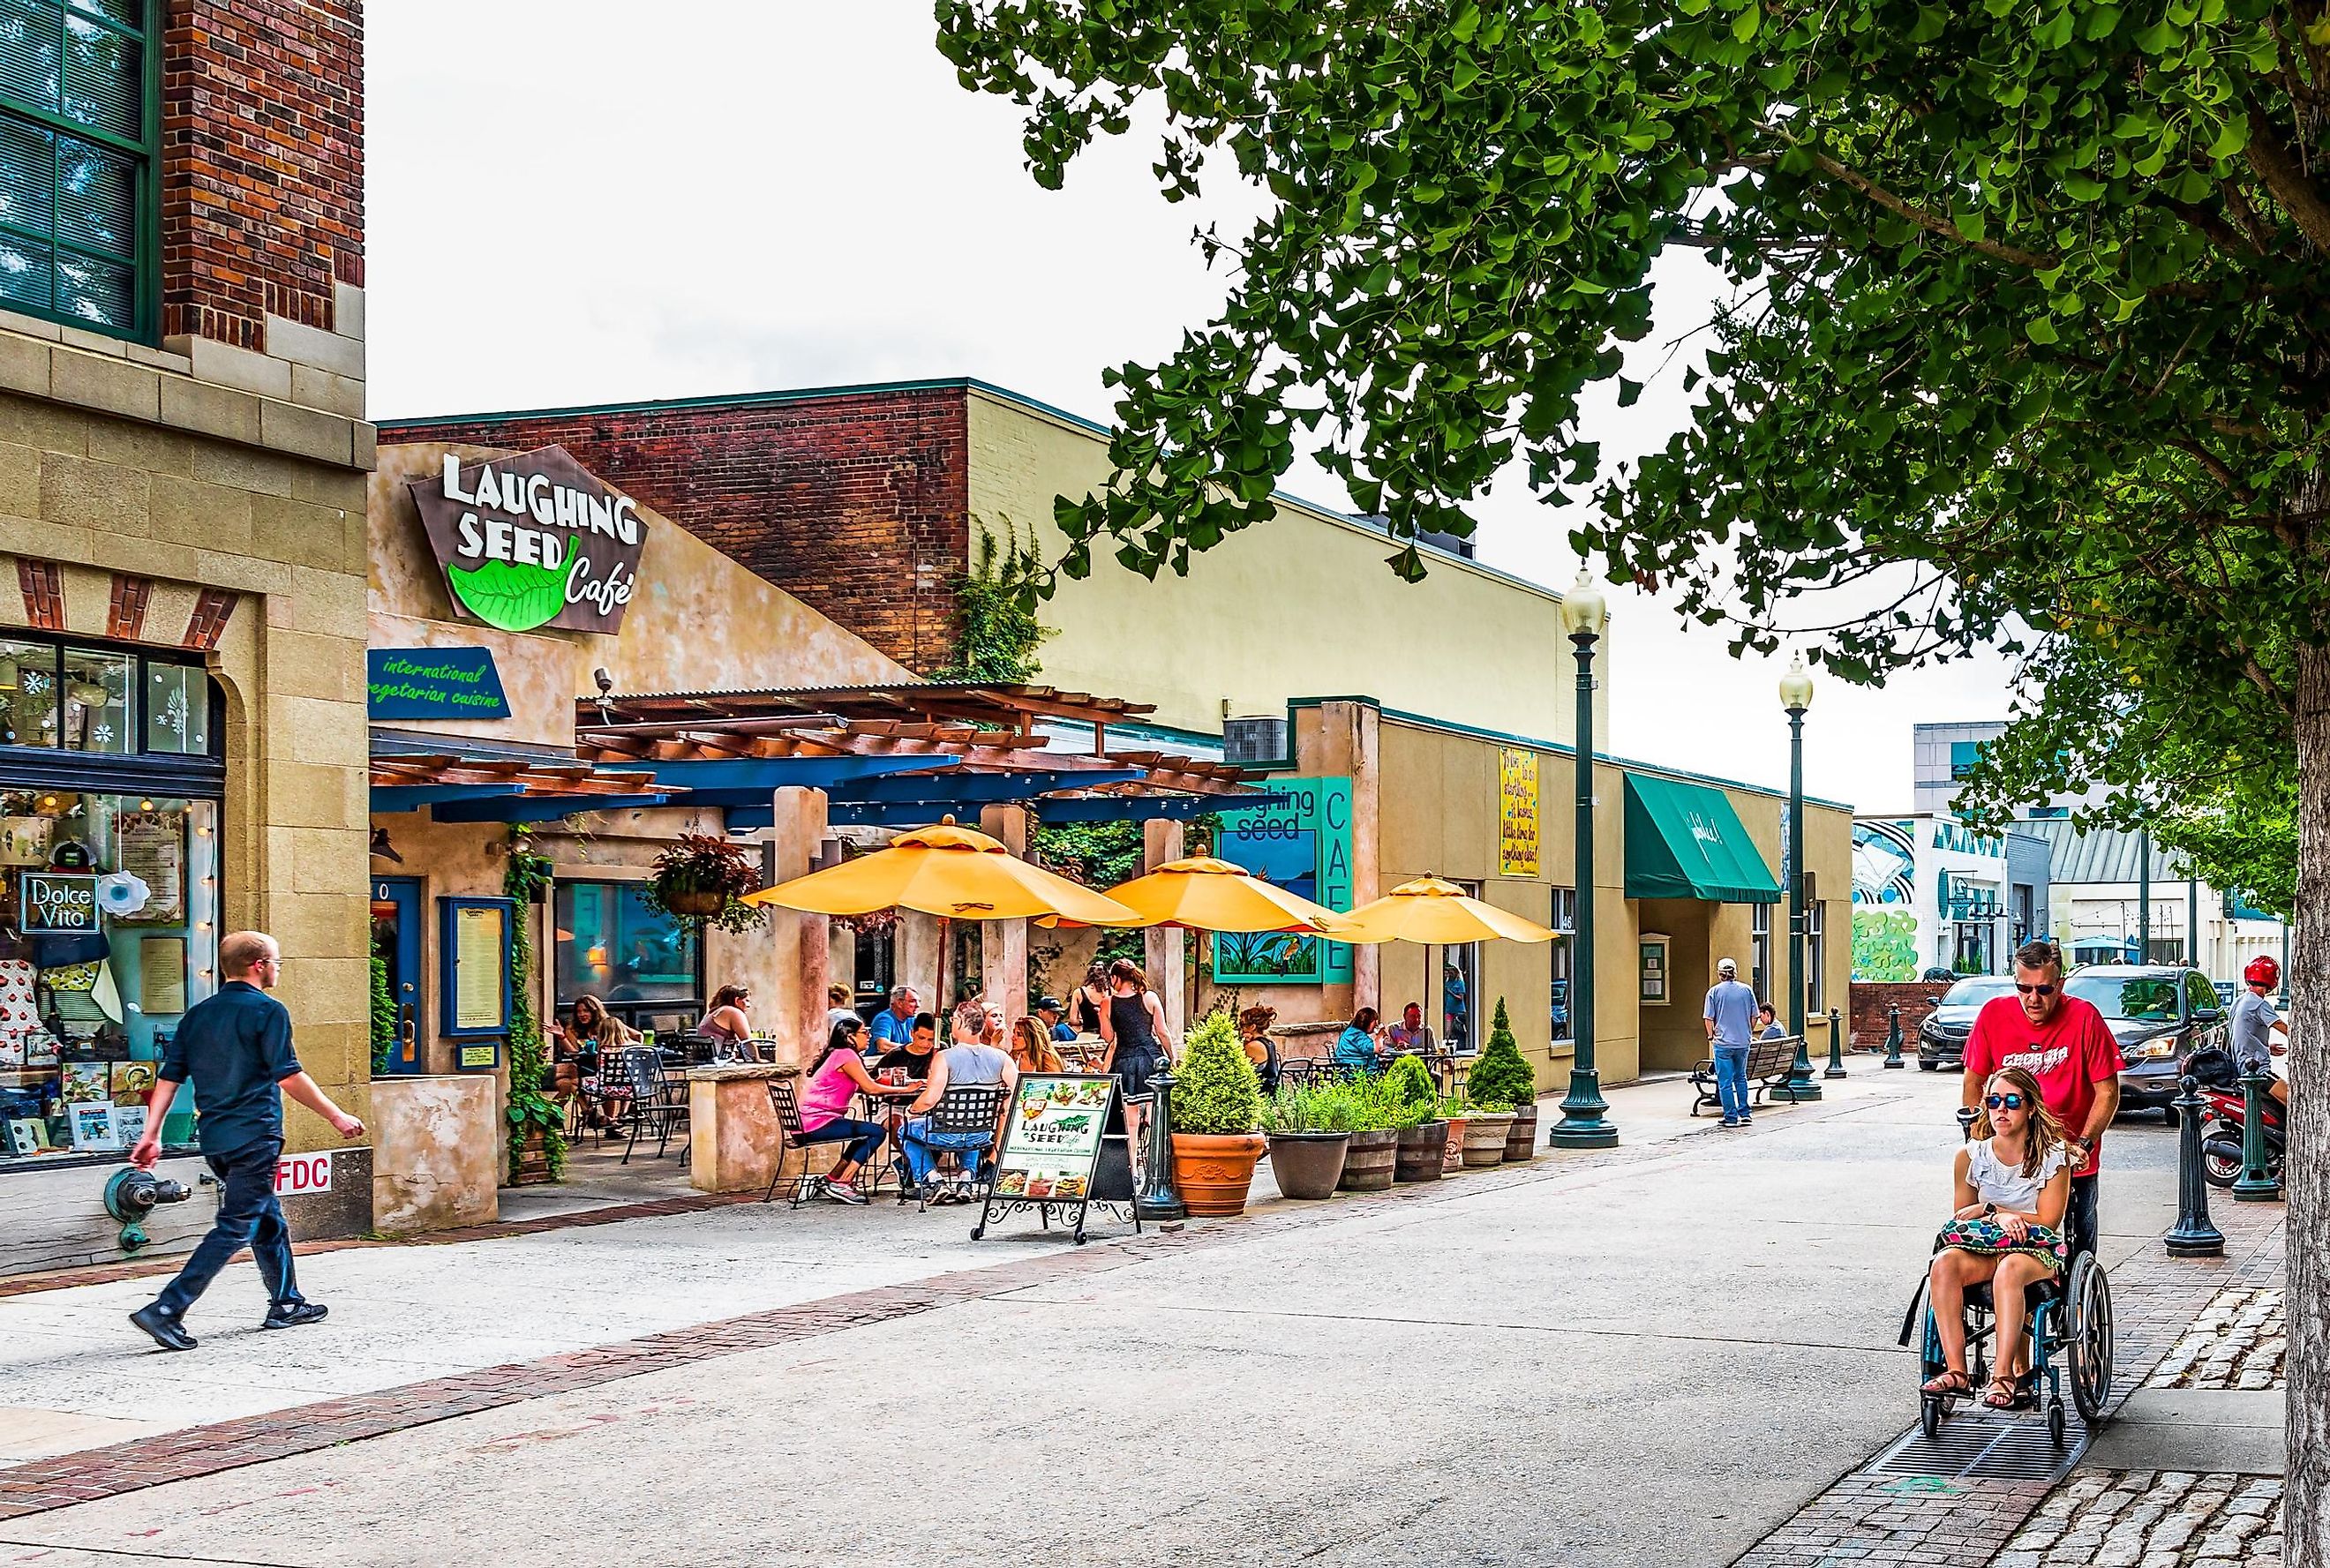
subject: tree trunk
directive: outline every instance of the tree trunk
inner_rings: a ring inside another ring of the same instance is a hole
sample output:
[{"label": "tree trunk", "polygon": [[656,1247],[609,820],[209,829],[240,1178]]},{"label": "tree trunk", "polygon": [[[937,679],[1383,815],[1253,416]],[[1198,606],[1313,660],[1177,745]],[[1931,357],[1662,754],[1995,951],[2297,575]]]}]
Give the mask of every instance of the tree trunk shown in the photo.
[{"label": "tree trunk", "polygon": [[2285,1297],[2288,1322],[2285,1562],[2292,1568],[2330,1568],[2330,648],[2300,647],[2295,727],[2299,782],[2299,865],[2288,983],[2292,1013],[2288,1077],[2293,1086],[2286,1170],[2288,1286]]}]

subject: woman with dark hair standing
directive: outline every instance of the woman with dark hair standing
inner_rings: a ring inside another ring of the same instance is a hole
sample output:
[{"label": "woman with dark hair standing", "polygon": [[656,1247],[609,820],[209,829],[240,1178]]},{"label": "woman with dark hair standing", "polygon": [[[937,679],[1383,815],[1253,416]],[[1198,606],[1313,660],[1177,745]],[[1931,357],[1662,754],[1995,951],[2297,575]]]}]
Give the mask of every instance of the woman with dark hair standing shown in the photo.
[{"label": "woman with dark hair standing", "polygon": [[1128,959],[1120,959],[1107,967],[1108,1005],[1102,1013],[1100,1032],[1106,1045],[1101,1071],[1114,1075],[1124,1109],[1126,1130],[1137,1161],[1141,1148],[1151,1079],[1160,1067],[1170,1064],[1171,1050],[1160,998],[1149,988],[1142,970]]},{"label": "woman with dark hair standing", "polygon": [[1078,1034],[1096,1036],[1103,1033],[1102,1020],[1108,1005],[1108,970],[1106,965],[1095,960],[1088,968],[1083,981],[1073,995],[1074,1022]]},{"label": "woman with dark hair standing", "polygon": [[864,1205],[868,1198],[854,1185],[857,1171],[881,1149],[888,1134],[880,1123],[851,1119],[844,1114],[857,1093],[875,1098],[909,1098],[920,1091],[918,1087],[881,1085],[871,1077],[861,1060],[865,1025],[854,1016],[833,1025],[826,1046],[805,1075],[799,1100],[803,1145],[845,1141],[848,1147],[822,1183],[823,1195],[844,1204]]}]

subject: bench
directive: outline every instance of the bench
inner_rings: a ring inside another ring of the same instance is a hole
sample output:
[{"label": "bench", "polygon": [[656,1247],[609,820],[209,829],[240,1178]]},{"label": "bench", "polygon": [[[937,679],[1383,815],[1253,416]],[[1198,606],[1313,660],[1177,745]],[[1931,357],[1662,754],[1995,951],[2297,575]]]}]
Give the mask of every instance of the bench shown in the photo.
[{"label": "bench", "polygon": [[[1762,1102],[1767,1092],[1783,1092],[1792,1072],[1800,1040],[1796,1036],[1753,1041],[1748,1050],[1747,1074],[1751,1085],[1750,1106]],[[1696,1062],[1689,1077],[1696,1093],[1689,1112],[1695,1119],[1704,1108],[1720,1110],[1714,1061],[1711,1055]]]}]

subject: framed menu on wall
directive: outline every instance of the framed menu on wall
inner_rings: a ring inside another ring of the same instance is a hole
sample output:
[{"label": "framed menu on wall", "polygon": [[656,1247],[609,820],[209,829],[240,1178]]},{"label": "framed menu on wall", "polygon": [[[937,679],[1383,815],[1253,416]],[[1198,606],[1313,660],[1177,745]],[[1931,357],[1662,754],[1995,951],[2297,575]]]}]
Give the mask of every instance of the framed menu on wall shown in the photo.
[{"label": "framed menu on wall", "polygon": [[473,1040],[507,1034],[509,1011],[509,967],[512,906],[508,899],[443,896],[440,900],[440,1032],[450,1040]]},{"label": "framed menu on wall", "polygon": [[117,821],[119,869],[139,877],[150,893],[144,907],[124,920],[124,923],[156,925],[183,924],[185,918],[185,874],[186,853],[186,813],[175,810],[122,812]]}]

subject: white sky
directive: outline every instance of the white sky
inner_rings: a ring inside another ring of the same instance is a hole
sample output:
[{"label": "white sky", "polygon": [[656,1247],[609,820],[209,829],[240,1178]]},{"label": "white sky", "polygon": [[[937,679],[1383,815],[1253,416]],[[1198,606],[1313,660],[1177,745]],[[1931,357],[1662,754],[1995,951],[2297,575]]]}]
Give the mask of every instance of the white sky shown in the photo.
[{"label": "white sky", "polygon": [[[1040,191],[1024,172],[1013,106],[962,90],[935,50],[927,0],[696,0],[660,26],[639,27],[637,8],[586,0],[403,0],[368,11],[369,335],[372,412],[381,418],[971,374],[1105,422],[1104,367],[1160,357],[1222,297],[1187,239],[1196,221],[1251,213],[1254,198],[1227,184],[1209,213],[1155,194],[1152,142],[1133,137],[1084,155],[1060,194]],[[1785,659],[1733,661],[1719,632],[1686,627],[1671,607],[1613,590],[1611,750],[1622,755],[1785,787],[1787,729],[1774,690]],[[1911,723],[2003,716],[2005,665],[1991,658],[1902,675],[1874,693],[1823,678],[1807,724],[1807,789],[1872,811],[1909,807]],[[1514,483],[1482,505],[1481,559],[1560,587],[1577,572],[1558,521]],[[1629,411],[1601,405],[1588,428],[1611,458],[1659,445],[1681,419],[1681,360]],[[1639,349],[1655,364],[1668,338],[1704,319],[1707,276],[1687,261],[1662,284],[1661,331]],[[1349,504],[1331,480],[1306,466],[1286,488],[1331,507]],[[1814,600],[1802,619],[1836,619]]]}]

